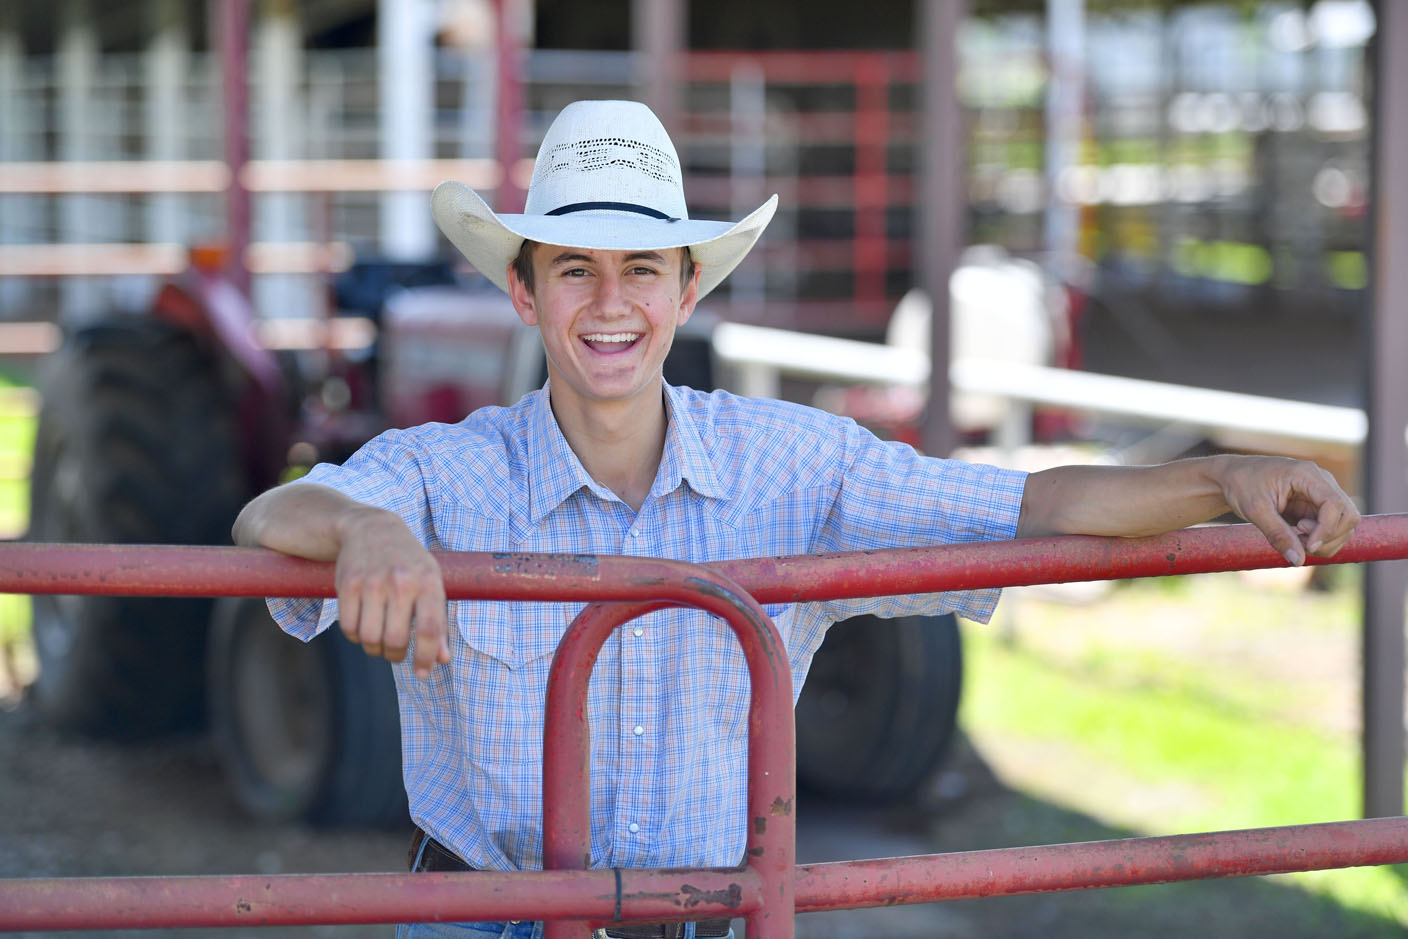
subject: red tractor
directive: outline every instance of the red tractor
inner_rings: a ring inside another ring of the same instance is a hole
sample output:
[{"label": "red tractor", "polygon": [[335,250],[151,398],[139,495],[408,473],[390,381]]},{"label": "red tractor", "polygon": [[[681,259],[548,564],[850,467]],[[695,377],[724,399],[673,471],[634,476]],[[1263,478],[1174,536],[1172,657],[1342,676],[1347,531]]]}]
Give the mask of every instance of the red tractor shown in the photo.
[{"label": "red tractor", "polygon": [[[511,402],[544,380],[544,360],[536,334],[522,326],[502,293],[457,275],[451,265],[363,261],[333,281],[336,313],[367,318],[376,326],[371,343],[352,351],[318,346],[298,352],[270,348],[246,296],[210,264],[194,264],[186,276],[162,289],[149,313],[105,318],[73,332],[40,372],[43,398],[34,463],[30,538],[39,541],[228,544],[231,523],[244,501],[317,460],[340,461],[380,429],[425,421],[457,421],[476,406]],[[334,629],[305,646],[275,627],[259,599],[189,600],[54,596],[34,600],[34,634],[42,668],[32,698],[41,716],[65,730],[129,737],[207,726],[240,805],[261,819],[305,819],[329,825],[389,823],[406,817],[395,691],[388,663],[367,656]],[[960,643],[953,618],[878,621],[868,618],[838,624],[819,652],[797,709],[798,778],[817,791],[867,799],[903,798],[929,778],[954,730],[961,675]],[[679,336],[665,370],[668,380],[708,389],[715,384],[707,313]]]}]

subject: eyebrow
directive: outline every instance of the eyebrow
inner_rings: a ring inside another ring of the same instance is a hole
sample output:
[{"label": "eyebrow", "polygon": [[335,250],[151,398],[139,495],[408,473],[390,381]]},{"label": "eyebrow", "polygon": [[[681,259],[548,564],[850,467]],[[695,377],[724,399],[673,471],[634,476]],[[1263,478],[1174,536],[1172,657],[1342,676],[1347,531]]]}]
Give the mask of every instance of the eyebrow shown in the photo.
[{"label": "eyebrow", "polygon": [[587,255],[568,251],[561,253],[554,257],[550,262],[550,266],[557,266],[565,263],[574,262],[586,262],[591,263],[594,259]]},{"label": "eyebrow", "polygon": [[[565,251],[552,258],[550,266],[556,266],[567,263],[595,263],[597,259],[581,253],[569,251]],[[665,256],[655,251],[642,251],[628,254],[624,260],[629,261],[645,260],[660,263],[665,263]]]}]

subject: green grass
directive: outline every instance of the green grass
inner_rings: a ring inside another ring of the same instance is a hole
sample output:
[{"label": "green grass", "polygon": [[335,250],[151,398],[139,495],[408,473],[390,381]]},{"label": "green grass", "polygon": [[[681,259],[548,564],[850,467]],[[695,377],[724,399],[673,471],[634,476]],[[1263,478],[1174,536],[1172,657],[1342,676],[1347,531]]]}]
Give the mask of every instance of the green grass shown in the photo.
[{"label": "green grass", "polygon": [[0,594],[0,647],[24,648],[30,646],[31,605],[29,597],[10,594]]},{"label": "green grass", "polygon": [[12,384],[0,375],[0,534],[13,537],[23,533],[28,523],[29,463],[32,455],[37,424],[32,400],[25,396],[30,389]]},{"label": "green grass", "polygon": [[[10,405],[0,408],[0,533],[7,537],[16,537],[27,529],[29,492],[28,465],[32,452],[37,421],[21,401],[0,399],[0,404]],[[30,605],[28,597],[0,595],[0,646],[27,643],[30,624]],[[0,389],[18,387],[0,375]]]},{"label": "green grass", "polygon": [[[1336,821],[1358,817],[1360,793],[1358,741],[1352,725],[1356,694],[1358,599],[1352,577],[1331,593],[1270,591],[1248,588],[1231,574],[1171,583],[1145,582],[1123,586],[1097,605],[1076,608],[1022,598],[1017,602],[1018,640],[1004,643],[997,630],[971,627],[964,631],[969,675],[962,720],[976,747],[1019,753],[1026,748],[1048,755],[1027,777],[1004,780],[1112,824],[1160,834]],[[1408,871],[1408,866],[1320,872],[1276,878],[1330,898],[1343,906],[1408,923]],[[1337,674],[1326,659],[1346,664]]]}]

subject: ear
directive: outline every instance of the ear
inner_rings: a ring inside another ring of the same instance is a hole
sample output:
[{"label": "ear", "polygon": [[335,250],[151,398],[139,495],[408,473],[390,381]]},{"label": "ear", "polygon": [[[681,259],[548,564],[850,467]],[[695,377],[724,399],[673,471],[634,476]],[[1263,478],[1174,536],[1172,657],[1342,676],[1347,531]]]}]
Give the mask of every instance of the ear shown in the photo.
[{"label": "ear", "polygon": [[689,319],[693,312],[698,301],[698,293],[702,266],[696,261],[692,278],[690,282],[686,287],[681,298],[676,326],[684,325]]},{"label": "ear", "polygon": [[515,309],[521,320],[528,326],[536,326],[538,321],[533,293],[520,280],[514,265],[511,261],[506,268],[508,288],[508,294]]}]

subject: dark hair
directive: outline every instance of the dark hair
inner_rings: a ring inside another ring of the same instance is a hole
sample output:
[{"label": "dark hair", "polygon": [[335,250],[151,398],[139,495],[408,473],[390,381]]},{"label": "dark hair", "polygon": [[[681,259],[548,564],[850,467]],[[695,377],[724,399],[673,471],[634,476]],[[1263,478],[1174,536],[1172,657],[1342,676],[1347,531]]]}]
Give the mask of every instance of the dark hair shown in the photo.
[{"label": "dark hair", "polygon": [[[535,285],[535,278],[532,255],[534,250],[539,243],[525,238],[517,254],[510,264],[519,281],[531,292]],[[694,276],[696,266],[688,245],[680,248],[682,256],[681,277],[681,288],[685,289]]]}]

